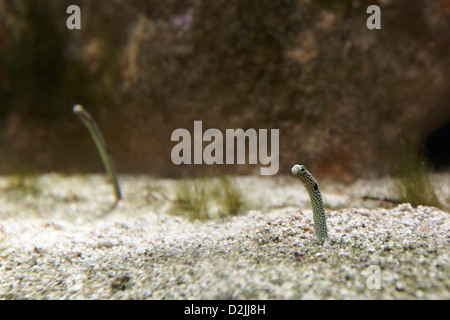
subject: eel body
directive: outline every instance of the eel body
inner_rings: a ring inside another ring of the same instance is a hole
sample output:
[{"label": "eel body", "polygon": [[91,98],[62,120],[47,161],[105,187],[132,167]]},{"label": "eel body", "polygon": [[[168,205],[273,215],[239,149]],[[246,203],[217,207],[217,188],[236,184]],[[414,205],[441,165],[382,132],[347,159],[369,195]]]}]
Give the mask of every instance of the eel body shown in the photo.
[{"label": "eel body", "polygon": [[116,199],[116,204],[122,197],[116,171],[113,162],[112,158],[108,150],[107,146],[103,137],[96,123],[91,116],[81,105],[78,104],[73,106],[73,111],[87,128],[95,144],[106,171],[114,188],[114,191]]},{"label": "eel body", "polygon": [[313,211],[314,225],[315,233],[318,238],[323,239],[329,238],[328,237],[325,211],[324,209],[322,197],[318,184],[314,178],[304,165],[294,165],[291,170],[292,174],[299,179],[306,189],[309,195]]}]

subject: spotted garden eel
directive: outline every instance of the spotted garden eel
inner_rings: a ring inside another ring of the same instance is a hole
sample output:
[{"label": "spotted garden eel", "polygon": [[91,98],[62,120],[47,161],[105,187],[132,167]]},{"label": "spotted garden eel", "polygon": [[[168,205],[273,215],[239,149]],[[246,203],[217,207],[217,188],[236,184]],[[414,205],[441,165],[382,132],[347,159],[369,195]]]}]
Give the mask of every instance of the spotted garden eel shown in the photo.
[{"label": "spotted garden eel", "polygon": [[104,139],[96,123],[91,116],[81,105],[78,104],[73,106],[73,111],[87,128],[95,144],[106,171],[114,188],[116,200],[114,207],[122,197],[120,189],[116,171],[111,157],[108,150]]},{"label": "spotted garden eel", "polygon": [[308,192],[312,206],[313,212],[315,235],[320,239],[324,239],[328,238],[326,220],[325,212],[323,204],[322,196],[318,184],[314,178],[304,165],[294,165],[291,170],[292,174],[300,180],[305,187]]}]

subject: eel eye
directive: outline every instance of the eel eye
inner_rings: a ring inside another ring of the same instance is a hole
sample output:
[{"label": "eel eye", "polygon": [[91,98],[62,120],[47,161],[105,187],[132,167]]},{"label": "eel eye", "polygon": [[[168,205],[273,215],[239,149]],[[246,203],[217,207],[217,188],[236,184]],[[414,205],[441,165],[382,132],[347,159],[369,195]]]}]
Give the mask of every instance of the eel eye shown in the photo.
[{"label": "eel eye", "polygon": [[306,170],[303,166],[300,170],[301,173],[305,173],[306,171]]}]

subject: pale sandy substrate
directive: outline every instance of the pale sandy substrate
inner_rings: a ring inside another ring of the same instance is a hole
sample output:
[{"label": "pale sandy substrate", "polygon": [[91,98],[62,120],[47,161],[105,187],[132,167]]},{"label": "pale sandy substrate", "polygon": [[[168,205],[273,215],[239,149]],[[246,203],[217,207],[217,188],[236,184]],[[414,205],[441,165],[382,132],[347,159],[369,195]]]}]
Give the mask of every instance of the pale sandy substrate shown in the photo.
[{"label": "pale sandy substrate", "polygon": [[[41,176],[38,180],[41,195],[21,197],[5,189],[11,177],[0,177],[0,298],[5,299],[321,299],[416,299],[450,299],[450,236],[450,213],[431,207],[412,208],[408,203],[388,208],[378,207],[385,204],[374,201],[361,201],[363,195],[389,196],[389,180],[362,180],[348,186],[325,181],[320,183],[327,207],[329,232],[332,241],[324,247],[314,239],[311,211],[307,194],[301,185],[292,177],[260,178],[238,178],[237,182],[250,201],[249,210],[239,216],[220,220],[192,221],[170,214],[170,202],[157,199],[160,192],[171,198],[175,181],[153,179],[143,176],[138,177],[122,176],[121,183],[125,199],[112,212],[104,213],[113,200],[110,186],[103,175],[65,176],[53,174]],[[437,176],[441,183],[440,198],[448,202],[450,175]],[[372,288],[377,282],[378,274],[380,288]]]}]

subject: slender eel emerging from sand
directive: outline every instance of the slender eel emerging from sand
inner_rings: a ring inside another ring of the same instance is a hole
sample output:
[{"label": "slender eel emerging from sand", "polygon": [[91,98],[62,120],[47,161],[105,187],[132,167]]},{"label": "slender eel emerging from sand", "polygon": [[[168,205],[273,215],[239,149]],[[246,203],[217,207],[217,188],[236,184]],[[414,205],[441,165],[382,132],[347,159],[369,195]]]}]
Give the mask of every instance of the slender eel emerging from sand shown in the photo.
[{"label": "slender eel emerging from sand", "polygon": [[315,232],[317,237],[321,239],[326,239],[328,236],[327,231],[326,218],[321,193],[318,185],[314,178],[306,168],[305,166],[301,165],[294,165],[291,170],[292,174],[300,180],[307,190],[311,201],[313,211],[314,223]]},{"label": "slender eel emerging from sand", "polygon": [[115,195],[116,199],[116,203],[122,198],[117,175],[113,162],[108,150],[104,139],[96,123],[91,116],[81,105],[78,104],[73,106],[73,111],[80,119],[89,131],[98,151],[106,171],[114,188]]}]

